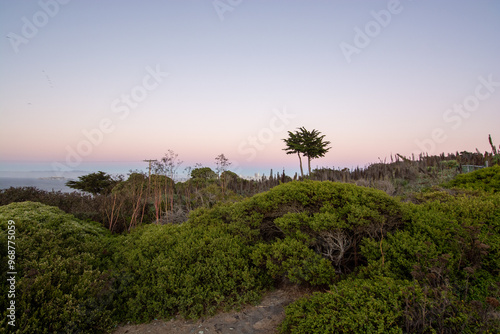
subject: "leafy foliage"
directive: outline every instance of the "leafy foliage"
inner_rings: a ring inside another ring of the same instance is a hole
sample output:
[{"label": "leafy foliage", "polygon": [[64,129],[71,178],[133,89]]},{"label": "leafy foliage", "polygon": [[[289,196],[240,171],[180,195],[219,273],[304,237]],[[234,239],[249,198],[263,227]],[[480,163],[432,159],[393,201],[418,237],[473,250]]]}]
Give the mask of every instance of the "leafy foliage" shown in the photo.
[{"label": "leafy foliage", "polygon": [[66,186],[75,189],[84,191],[95,195],[98,194],[105,194],[110,193],[112,189],[121,179],[115,179],[110,175],[106,174],[105,172],[99,171],[99,172],[86,175],[80,176],[78,181],[70,181],[66,182]]},{"label": "leafy foliage", "polygon": [[139,192],[145,192],[147,189],[149,181],[147,175],[140,173],[133,172],[129,175],[128,179],[120,182],[112,189],[112,193],[118,194],[121,193],[133,194]]},{"label": "leafy foliage", "polygon": [[311,131],[306,130],[303,126],[299,129],[300,131],[300,136],[301,136],[304,148],[303,153],[308,159],[309,175],[311,172],[311,160],[316,158],[323,157],[330,149],[330,147],[326,147],[331,143],[328,141],[323,141],[325,135],[320,135],[319,131],[315,129]]},{"label": "leafy foliage", "polygon": [[[283,333],[331,333],[342,332],[359,333],[394,332],[417,333],[465,333],[494,332],[500,330],[500,323],[498,319],[500,287],[500,262],[500,195],[476,191],[436,191],[417,194],[412,198],[419,204],[401,203],[402,218],[396,229],[379,236],[365,234],[359,254],[367,259],[367,265],[357,267],[355,271],[336,284],[332,284],[328,293],[318,293],[287,306],[287,315],[282,327]],[[310,227],[314,217],[301,212],[290,213],[275,221],[286,231],[294,231],[295,239],[311,242],[311,236],[304,227]],[[379,285],[390,292],[384,294],[375,288],[381,280],[387,283]],[[335,223],[335,214],[324,221],[332,227]],[[370,291],[370,297],[362,298],[363,291]],[[387,305],[392,305],[387,309],[383,309]],[[363,318],[367,313],[371,316]]]},{"label": "leafy foliage", "polygon": [[191,177],[194,179],[209,180],[213,180],[217,178],[217,175],[211,168],[207,167],[199,167],[201,168],[196,168],[191,171]]},{"label": "leafy foliage", "polygon": [[407,204],[404,229],[391,233],[381,242],[365,238],[361,250],[373,267],[383,259],[385,273],[396,279],[410,279],[418,285],[413,288],[412,297],[407,294],[404,327],[410,333],[425,333],[431,330],[454,333],[463,332],[477,333],[490,328],[499,328],[500,322],[495,318],[493,305],[500,305],[497,300],[500,289],[499,273],[500,243],[499,233],[500,221],[500,196],[478,192],[464,192],[452,195],[447,192],[442,191],[420,194],[421,204]]},{"label": "leafy foliage", "polygon": [[379,277],[372,279],[353,279],[341,281],[337,285],[333,285],[327,293],[316,292],[311,296],[298,300],[286,308],[286,318],[281,326],[281,332],[293,334],[304,333],[378,333],[382,334],[389,333],[403,333],[397,322],[402,317],[402,293],[400,287],[393,279],[385,277]]},{"label": "leafy foliage", "polygon": [[495,165],[495,166],[484,168],[465,174],[458,175],[457,177],[450,181],[444,184],[445,187],[450,188],[456,187],[457,188],[471,189],[482,190],[490,192],[500,192],[500,165]]},{"label": "leafy foliage", "polygon": [[[95,332],[103,332],[111,326],[111,305],[113,293],[111,286],[112,280],[107,269],[106,247],[109,236],[107,231],[97,224],[80,221],[56,208],[33,202],[22,202],[0,207],[0,228],[2,232],[0,251],[2,264],[7,264],[7,222],[11,219],[15,221],[16,233],[16,252],[15,267],[18,274],[16,281],[16,326],[19,333],[45,333],[62,332],[66,333]],[[6,292],[6,270],[2,270],[1,289]],[[0,301],[3,310],[7,309],[7,294],[1,294]],[[1,325],[6,328],[6,311],[2,311]]]},{"label": "leafy foliage", "polygon": [[[361,258],[357,256],[361,240],[365,235],[377,238],[400,225],[402,215],[399,202],[382,192],[374,189],[358,187],[354,185],[328,182],[307,181],[297,182],[283,184],[270,190],[229,206],[218,206],[211,210],[198,210],[191,215],[190,223],[198,225],[226,225],[235,233],[241,233],[254,243],[261,242],[267,243],[280,242],[280,244],[264,246],[260,249],[260,256],[268,261],[284,261],[285,257],[295,254],[296,258],[288,259],[285,263],[301,263],[305,255],[305,251],[323,256],[335,266],[329,268],[341,272],[350,271]],[[279,271],[287,277],[289,270],[280,271],[272,270],[276,278]],[[265,250],[270,251],[267,255],[261,254]],[[286,238],[292,239],[285,242],[279,241]],[[314,279],[310,277],[307,282],[311,283]],[[277,256],[276,251],[282,254]]]},{"label": "leafy foliage", "polygon": [[359,277],[351,277],[331,286],[327,292],[317,292],[307,297],[298,300],[286,308],[286,317],[281,326],[281,333],[293,334],[298,333],[448,333],[492,333],[498,330],[498,320],[495,320],[495,308],[500,304],[492,297],[485,306],[479,302],[465,303],[446,286],[442,286],[433,288],[419,281],[410,282],[383,276],[371,275],[364,277]]},{"label": "leafy foliage", "polygon": [[257,266],[265,268],[266,272],[274,279],[284,277],[292,283],[301,284],[308,283],[311,285],[328,285],[336,276],[333,268],[331,262],[317,254],[303,243],[295,239],[289,238],[277,241],[271,244],[258,244],[251,255],[251,257]]},{"label": "leafy foliage", "polygon": [[115,306],[121,320],[146,321],[158,317],[168,318],[178,313],[189,318],[213,313],[220,308],[226,308],[257,300],[267,279],[252,264],[249,257],[250,249],[243,239],[230,234],[223,226],[219,227],[213,226],[207,228],[175,225],[150,225],[136,230],[123,238],[115,255],[115,270],[119,276],[117,287],[121,294]]},{"label": "leafy foliage", "polygon": [[42,203],[51,206],[55,206],[66,212],[71,214],[79,219],[86,220],[91,220],[98,221],[105,224],[105,222],[100,214],[102,203],[100,197],[78,192],[66,193],[59,191],[54,191],[48,192],[32,187],[20,187],[16,188],[12,187],[11,188],[0,190],[0,205],[5,205],[16,202],[22,202],[29,201]]},{"label": "leafy foliage", "polygon": [[311,160],[324,156],[330,149],[328,146],[331,142],[323,140],[326,135],[320,135],[319,131],[315,129],[309,131],[302,126],[299,130],[294,133],[288,131],[289,138],[283,139],[286,145],[285,151],[289,154],[293,154],[297,153],[299,157],[300,163],[301,175],[303,176],[302,162],[300,155],[301,153],[308,158],[308,165],[309,175],[311,175]]},{"label": "leafy foliage", "polygon": [[[436,188],[409,196],[410,202],[404,202],[378,190],[344,183],[309,181],[285,183],[250,198],[242,199],[228,188],[242,181],[227,171],[222,174],[227,182],[224,189],[213,179],[174,185],[165,175],[151,177],[152,186],[145,175],[133,174],[106,196],[70,195],[59,203],[59,197],[30,191],[2,192],[20,200],[35,198],[70,208],[104,198],[111,202],[95,209],[113,215],[114,204],[131,210],[116,211],[121,220],[130,221],[133,214],[151,209],[153,198],[163,203],[184,193],[186,203],[200,205],[183,224],[150,224],[136,227],[127,234],[112,236],[97,223],[82,221],[55,208],[31,202],[9,204],[0,208],[1,249],[2,267],[6,265],[6,224],[9,219],[15,219],[19,242],[17,249],[18,291],[20,333],[43,332],[105,332],[114,323],[128,321],[139,322],[178,315],[193,318],[257,301],[264,290],[283,284],[300,284],[317,292],[288,306],[282,328],[283,333],[492,333],[500,330],[498,314],[500,310],[500,196],[498,192],[484,190],[481,185],[491,180],[475,177],[475,190]],[[177,193],[158,192],[157,197],[146,196],[155,184]],[[6,294],[0,296],[0,305],[6,306]],[[6,280],[3,276],[1,287],[6,290]]]},{"label": "leafy foliage", "polygon": [[290,131],[288,131],[288,138],[283,139],[284,143],[285,141],[286,147],[282,150],[286,150],[286,154],[297,154],[299,159],[300,165],[301,176],[303,177],[304,176],[302,163],[301,152],[302,154],[305,148],[303,144],[303,141],[298,131],[294,133]]}]

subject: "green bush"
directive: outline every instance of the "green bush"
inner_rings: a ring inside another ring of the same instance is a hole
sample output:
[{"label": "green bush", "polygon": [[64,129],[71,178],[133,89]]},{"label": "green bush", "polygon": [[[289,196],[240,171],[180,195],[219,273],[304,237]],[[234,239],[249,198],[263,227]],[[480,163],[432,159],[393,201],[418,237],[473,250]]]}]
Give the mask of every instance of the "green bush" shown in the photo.
[{"label": "green bush", "polygon": [[286,307],[286,317],[281,326],[281,333],[294,334],[307,333],[425,333],[497,333],[500,328],[500,322],[496,316],[499,303],[496,299],[490,297],[486,303],[475,301],[466,304],[447,286],[432,287],[417,281],[412,282],[397,280],[387,277],[369,275],[365,278],[360,277],[349,277],[335,285],[331,286],[329,291],[325,293],[316,292],[310,296],[298,300]]},{"label": "green bush", "polygon": [[68,193],[64,193],[60,191],[52,191],[50,192],[38,189],[34,187],[17,187],[19,188],[10,187],[10,188],[0,190],[0,206],[16,202],[23,202],[27,201],[34,202],[39,202],[51,206],[56,206],[65,212],[74,215],[77,219],[100,221],[99,219],[103,218],[100,213],[101,209],[101,204],[100,202],[103,197],[99,196],[94,196],[87,194],[76,192]]},{"label": "green bush", "polygon": [[137,183],[131,183],[127,180],[118,184],[112,194],[106,195],[92,195],[79,192],[65,193],[58,191],[53,191],[49,192],[31,187],[24,187],[4,189],[0,191],[0,205],[5,205],[16,202],[23,202],[27,201],[38,202],[51,206],[55,206],[81,220],[89,220],[99,222],[103,226],[115,232],[122,232],[130,227],[131,223],[131,218],[134,214],[134,207],[140,204],[140,213],[136,216],[144,222],[150,222],[154,220],[153,203],[144,203],[146,200],[146,189],[142,195],[145,198],[139,199],[134,196],[139,194],[141,185]]},{"label": "green bush", "polygon": [[196,227],[185,225],[149,225],[137,229],[122,238],[115,252],[115,270],[118,277],[116,287],[120,294],[115,306],[119,319],[137,322],[146,321],[156,318],[169,318],[179,313],[185,317],[192,318],[213,313],[217,310],[231,307],[258,300],[262,289],[268,284],[268,277],[264,275],[251,263],[250,256],[251,249],[242,238],[230,234],[224,226]]},{"label": "green bush", "polygon": [[372,279],[349,279],[332,286],[328,292],[324,293],[317,292],[312,295],[299,300],[286,307],[286,317],[281,326],[281,333],[297,334],[314,333],[318,334],[349,333],[358,334],[373,333],[402,333],[399,323],[403,315],[402,296],[402,289],[393,279],[385,277],[379,277]]},{"label": "green bush", "polygon": [[470,334],[477,333],[498,333],[500,330],[500,322],[497,315],[499,302],[493,298],[489,298],[488,303],[482,303],[478,301],[474,301],[467,303],[460,299],[448,286],[444,285],[434,287],[416,281],[402,290],[403,297],[402,302],[403,315],[399,321],[404,333],[466,333]]},{"label": "green bush", "polygon": [[[391,269],[399,276],[409,278],[413,265],[434,259],[441,255],[448,254],[450,271],[455,275],[466,267],[479,267],[490,272],[494,275],[499,274],[500,262],[500,196],[496,194],[480,193],[466,193],[452,195],[444,191],[428,193],[421,197],[421,204],[406,204],[404,218],[405,224],[403,229],[389,234],[382,244],[385,260],[391,262]],[[362,252],[369,260],[376,260],[381,258],[380,241],[367,238],[363,243]]]},{"label": "green bush", "polygon": [[301,242],[297,240],[289,238],[277,241],[271,244],[258,244],[251,255],[254,262],[257,266],[265,268],[266,272],[274,279],[285,278],[293,283],[300,284],[308,283],[312,285],[327,285],[332,282],[336,275],[331,262],[317,254]]},{"label": "green bush", "polygon": [[211,180],[215,180],[217,179],[217,175],[211,168],[207,167],[202,167],[198,168],[194,168],[191,172],[191,175],[190,173],[192,179],[205,180],[203,181]]},{"label": "green bush", "polygon": [[[2,265],[7,264],[7,240],[8,220],[15,221],[15,254],[16,286],[15,299],[8,299],[5,293],[0,294],[0,303],[4,311],[11,300],[15,300],[16,310],[16,317],[15,321],[17,333],[47,333],[62,332],[66,333],[103,332],[110,328],[111,322],[113,292],[111,288],[112,279],[110,273],[105,269],[108,263],[106,246],[110,237],[109,233],[96,223],[83,222],[57,208],[47,206],[39,203],[23,202],[0,207],[0,228],[2,232],[0,251]],[[2,268],[1,290],[7,291],[6,268]],[[7,310],[2,312],[1,327],[7,327]]]},{"label": "green bush", "polygon": [[495,165],[495,166],[484,168],[465,174],[461,174],[452,180],[442,185],[448,188],[456,188],[473,189],[482,190],[490,192],[500,192],[500,165]]},{"label": "green bush", "polygon": [[406,204],[404,217],[405,221],[404,229],[390,233],[382,241],[369,238],[365,239],[361,248],[362,254],[368,259],[369,267],[384,266],[384,273],[396,279],[411,279],[416,285],[413,297],[405,301],[406,308],[403,328],[410,333],[426,333],[431,331],[456,333],[461,332],[474,333],[489,330],[500,330],[500,322],[493,316],[499,311],[500,270],[500,239],[499,235],[500,219],[500,195],[482,192],[466,192],[451,194],[444,191],[423,193],[418,196],[420,204]]},{"label": "green bush", "polygon": [[[252,243],[262,242],[271,243],[287,237],[296,240],[333,263],[337,271],[342,272],[348,271],[362,259],[357,256],[361,239],[366,236],[377,238],[401,225],[402,219],[401,203],[383,192],[375,189],[360,187],[350,184],[344,184],[325,181],[303,181],[283,184],[265,192],[231,205],[218,206],[209,211],[205,209],[196,211],[190,216],[190,223],[198,226],[225,225],[234,233],[244,235]],[[298,263],[303,260],[299,257],[290,261]],[[274,247],[266,247],[270,252]],[[273,254],[268,254],[267,258],[272,258]]]},{"label": "green bush", "polygon": [[[106,332],[113,323],[129,321],[138,322],[178,315],[193,318],[257,301],[263,291],[284,281],[330,291],[316,294],[289,305],[282,327],[283,333],[458,333],[491,332],[500,328],[498,322],[500,282],[500,193],[477,190],[428,191],[410,196],[414,203],[404,203],[378,190],[333,182],[304,181],[286,183],[251,198],[232,203],[213,203],[214,207],[194,210],[187,222],[177,225],[145,225],[134,229],[128,234],[113,236],[97,223],[82,221],[53,207],[31,202],[15,203],[0,207],[0,251],[2,275],[0,287],[7,292],[7,222],[14,219],[16,228],[16,322],[19,333],[86,332]],[[0,294],[0,305],[6,309],[8,295]],[[1,325],[7,326],[7,313],[2,311]]]}]

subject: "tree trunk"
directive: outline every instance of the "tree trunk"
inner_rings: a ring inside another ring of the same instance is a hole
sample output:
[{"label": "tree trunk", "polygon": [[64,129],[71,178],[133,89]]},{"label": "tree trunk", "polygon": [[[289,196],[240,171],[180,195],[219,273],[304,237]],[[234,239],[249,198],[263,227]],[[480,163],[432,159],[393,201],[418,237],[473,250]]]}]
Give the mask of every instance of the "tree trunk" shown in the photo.
[{"label": "tree trunk", "polygon": [[304,176],[303,171],[302,162],[300,154],[300,152],[297,152],[299,159],[300,164],[300,168],[302,179]]},{"label": "tree trunk", "polygon": [[311,175],[311,159],[308,155],[308,166],[309,178]]}]

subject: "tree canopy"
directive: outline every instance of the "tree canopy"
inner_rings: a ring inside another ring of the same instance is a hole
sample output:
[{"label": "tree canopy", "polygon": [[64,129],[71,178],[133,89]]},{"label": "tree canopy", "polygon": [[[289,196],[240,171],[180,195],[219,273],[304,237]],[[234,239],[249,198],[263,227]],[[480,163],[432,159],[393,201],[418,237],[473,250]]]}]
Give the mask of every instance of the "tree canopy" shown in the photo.
[{"label": "tree canopy", "polygon": [[211,168],[207,167],[200,167],[198,168],[194,168],[191,172],[191,177],[195,179],[211,180],[216,179],[217,179],[217,175]]},{"label": "tree canopy", "polygon": [[289,138],[283,139],[287,147],[282,150],[287,151],[287,154],[297,154],[299,158],[301,173],[303,178],[303,170],[301,157],[300,153],[308,158],[308,172],[311,173],[311,160],[324,156],[332,147],[327,147],[330,143],[330,141],[324,141],[325,135],[321,135],[319,131],[315,129],[308,131],[304,126],[294,132],[288,131]]},{"label": "tree canopy", "polygon": [[69,180],[65,185],[71,188],[84,191],[95,195],[100,194],[105,194],[109,193],[116,184],[122,180],[119,178],[115,179],[110,175],[104,172],[100,171],[98,172],[80,176],[78,181]]}]

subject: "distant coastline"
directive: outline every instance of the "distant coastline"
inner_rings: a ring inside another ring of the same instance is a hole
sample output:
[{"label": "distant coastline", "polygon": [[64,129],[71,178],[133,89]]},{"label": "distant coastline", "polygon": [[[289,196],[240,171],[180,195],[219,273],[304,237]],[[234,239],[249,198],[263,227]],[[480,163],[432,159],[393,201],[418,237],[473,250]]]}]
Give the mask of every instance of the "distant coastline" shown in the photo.
[{"label": "distant coastline", "polygon": [[41,190],[47,191],[51,191],[72,192],[76,189],[71,189],[64,184],[71,179],[61,177],[63,178],[57,177],[0,177],[0,189],[7,189],[11,187],[34,187]]},{"label": "distant coastline", "polygon": [[66,178],[65,177],[57,176],[51,176],[49,177],[40,177],[37,179],[44,180],[71,180]]}]

